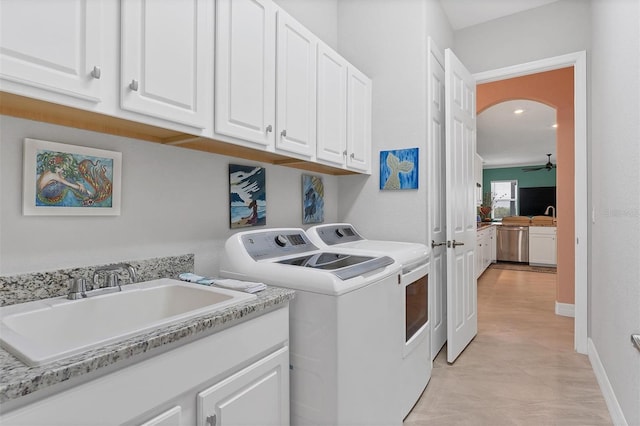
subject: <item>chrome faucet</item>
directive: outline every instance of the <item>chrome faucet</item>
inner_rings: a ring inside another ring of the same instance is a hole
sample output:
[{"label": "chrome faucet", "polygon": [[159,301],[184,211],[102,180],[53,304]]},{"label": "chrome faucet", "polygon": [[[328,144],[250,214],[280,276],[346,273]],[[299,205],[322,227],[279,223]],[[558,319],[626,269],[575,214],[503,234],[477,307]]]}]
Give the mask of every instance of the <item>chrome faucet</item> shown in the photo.
[{"label": "chrome faucet", "polygon": [[556,216],[555,211],[555,207],[551,205],[547,207],[544,214],[546,215],[550,215],[549,214],[550,209],[552,212],[552,218],[556,219],[555,218]]},{"label": "chrome faucet", "polygon": [[[131,281],[133,283],[137,282],[137,274],[135,268],[131,265],[127,263],[121,263],[98,268],[94,272],[92,282],[93,280],[94,289],[108,289],[117,287],[119,292],[121,289],[120,280],[117,271],[122,269],[127,270]],[[98,276],[103,272],[107,272],[109,273],[102,286],[99,285]]]}]

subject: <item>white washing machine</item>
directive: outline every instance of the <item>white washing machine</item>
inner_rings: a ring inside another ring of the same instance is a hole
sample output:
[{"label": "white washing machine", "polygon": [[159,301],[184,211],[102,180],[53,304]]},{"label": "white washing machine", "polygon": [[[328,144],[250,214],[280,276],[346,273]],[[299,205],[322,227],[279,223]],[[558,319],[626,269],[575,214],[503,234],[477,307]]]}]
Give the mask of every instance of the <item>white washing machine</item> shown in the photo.
[{"label": "white washing machine", "polygon": [[431,327],[429,322],[428,277],[430,266],[427,246],[423,244],[391,241],[369,240],[361,236],[351,224],[344,223],[318,225],[310,228],[306,231],[309,238],[315,245],[324,250],[348,251],[378,256],[385,255],[389,256],[402,265],[401,281],[404,292],[399,296],[398,305],[402,314],[397,330],[403,336],[399,352],[401,359],[399,373],[400,378],[399,403],[403,417],[407,416],[430,381],[432,365],[431,352]]},{"label": "white washing machine", "polygon": [[220,264],[220,275],[224,277],[264,282],[269,285],[295,289],[296,293],[290,304],[290,408],[292,425],[371,425],[388,426],[402,424],[403,418],[395,396],[400,385],[398,373],[397,348],[403,341],[395,326],[401,319],[401,313],[392,302],[402,295],[399,284],[400,265],[388,256],[356,254],[321,250],[312,244],[303,230],[295,228],[281,228],[236,233],[227,240]]}]

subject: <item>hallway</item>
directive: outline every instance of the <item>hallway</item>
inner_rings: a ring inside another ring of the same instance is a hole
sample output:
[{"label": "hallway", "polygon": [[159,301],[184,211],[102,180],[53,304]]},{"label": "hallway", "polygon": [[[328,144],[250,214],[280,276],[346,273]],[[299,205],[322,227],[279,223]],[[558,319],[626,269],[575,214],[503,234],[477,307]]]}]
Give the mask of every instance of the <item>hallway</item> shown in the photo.
[{"label": "hallway", "polygon": [[498,269],[492,266],[478,279],[478,334],[453,365],[446,364],[446,346],[435,359],[430,383],[413,410],[405,420],[404,426],[445,425],[611,425],[609,414],[587,356],[575,353],[573,349],[573,319],[555,315],[554,309],[556,274]]}]

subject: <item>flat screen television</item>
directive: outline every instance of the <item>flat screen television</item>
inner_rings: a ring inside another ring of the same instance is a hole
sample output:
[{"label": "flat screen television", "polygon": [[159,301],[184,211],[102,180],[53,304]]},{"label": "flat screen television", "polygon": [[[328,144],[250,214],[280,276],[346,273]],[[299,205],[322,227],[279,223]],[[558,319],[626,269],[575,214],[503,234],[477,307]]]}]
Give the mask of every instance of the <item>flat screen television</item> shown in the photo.
[{"label": "flat screen television", "polygon": [[524,216],[529,216],[544,215],[545,211],[548,206],[556,206],[556,186],[550,187],[539,187],[519,188],[519,202],[520,210],[519,215]]}]

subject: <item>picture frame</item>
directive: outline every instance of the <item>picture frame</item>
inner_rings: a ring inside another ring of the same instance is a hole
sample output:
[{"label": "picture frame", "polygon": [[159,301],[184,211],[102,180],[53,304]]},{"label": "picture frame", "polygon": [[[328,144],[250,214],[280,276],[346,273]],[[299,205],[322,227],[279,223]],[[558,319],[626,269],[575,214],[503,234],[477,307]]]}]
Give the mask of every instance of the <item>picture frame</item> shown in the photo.
[{"label": "picture frame", "polygon": [[419,148],[409,148],[405,149],[380,151],[380,179],[379,186],[380,190],[413,190],[418,189],[419,175],[418,171],[419,161]]},{"label": "picture frame", "polygon": [[121,196],[122,154],[118,152],[56,142],[25,138],[23,157],[23,215],[64,216],[118,216],[121,212]]},{"label": "picture frame", "polygon": [[229,164],[229,198],[230,228],[233,229],[247,227],[262,226],[266,225],[267,216],[266,193],[266,171],[264,167]]},{"label": "picture frame", "polygon": [[308,175],[302,174],[302,210],[303,224],[320,223],[324,222],[324,187],[322,178],[318,176]]}]

